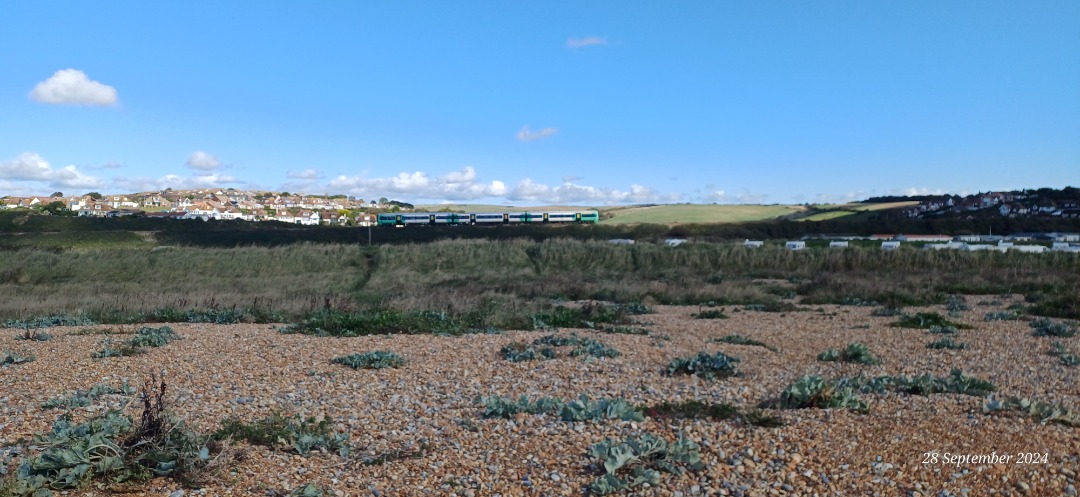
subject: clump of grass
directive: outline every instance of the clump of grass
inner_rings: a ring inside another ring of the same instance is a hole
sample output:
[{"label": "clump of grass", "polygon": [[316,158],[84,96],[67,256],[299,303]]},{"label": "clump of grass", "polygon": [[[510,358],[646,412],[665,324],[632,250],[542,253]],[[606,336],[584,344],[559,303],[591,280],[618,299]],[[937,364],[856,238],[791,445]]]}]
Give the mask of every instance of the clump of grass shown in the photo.
[{"label": "clump of grass", "polygon": [[912,315],[908,314],[902,316],[898,321],[894,322],[891,326],[895,327],[925,329],[929,329],[934,326],[944,327],[951,326],[960,329],[965,329],[970,327],[968,326],[950,321],[939,314],[932,312],[923,312]]},{"label": "clump of grass", "polygon": [[756,346],[762,347],[774,352],[779,352],[777,348],[760,341],[752,339],[736,334],[732,334],[721,338],[714,338],[709,340],[710,342],[719,343],[724,343],[737,345]]},{"label": "clump of grass", "polygon": [[35,357],[33,354],[27,351],[19,352],[15,352],[8,350],[0,352],[0,366],[22,364],[34,361]]},{"label": "clump of grass", "polygon": [[690,315],[696,319],[726,319],[729,317],[722,310],[709,309],[711,310],[704,310],[697,313]]},{"label": "clump of grass", "polygon": [[356,369],[370,369],[397,368],[405,365],[406,361],[403,357],[391,351],[379,350],[374,351],[337,357],[332,360],[333,363],[340,364]]},{"label": "clump of grass", "polygon": [[667,367],[666,374],[672,376],[677,374],[694,375],[710,380],[735,376],[737,371],[738,358],[725,355],[721,352],[711,355],[706,352],[699,352],[696,356],[685,358],[677,358],[671,361]]},{"label": "clump of grass", "polygon": [[540,359],[554,359],[556,355],[554,349],[547,347],[535,348],[523,342],[513,342],[500,348],[500,354],[503,358],[512,362],[519,362],[530,361]]},{"label": "clump of grass", "polygon": [[701,459],[699,447],[681,432],[676,443],[670,444],[665,440],[647,433],[638,437],[632,437],[620,442],[609,440],[591,446],[588,451],[588,455],[596,460],[596,464],[603,467],[603,475],[591,483],[588,488],[591,493],[598,495],[606,495],[631,489],[644,485],[659,486],[662,472],[681,474],[687,471],[698,471],[704,467]]},{"label": "clump of grass", "polygon": [[77,390],[71,394],[65,397],[59,397],[51,399],[42,404],[42,408],[50,409],[55,408],[68,409],[88,406],[92,404],[101,397],[107,395],[131,395],[136,393],[136,388],[124,383],[121,387],[116,388],[106,384],[98,384],[85,391],[81,390]]},{"label": "clump of grass", "polygon": [[1049,336],[1065,338],[1076,336],[1077,331],[1077,326],[1072,323],[1064,321],[1056,322],[1048,318],[1037,318],[1028,323],[1033,330],[1033,336]]},{"label": "clump of grass", "polygon": [[929,343],[926,347],[929,349],[938,349],[961,350],[966,349],[967,345],[963,343],[954,342],[952,338],[946,337]]},{"label": "clump of grass", "polygon": [[326,417],[310,417],[304,418],[298,415],[288,415],[281,412],[273,412],[262,418],[249,422],[245,422],[237,418],[228,418],[222,421],[221,427],[211,436],[216,440],[242,440],[254,445],[264,446],[280,450],[290,450],[305,456],[316,450],[335,451],[343,457],[347,457],[350,450],[347,433],[339,433],[334,430],[332,418]]},{"label": "clump of grass", "polygon": [[818,355],[818,360],[830,362],[835,361],[872,365],[881,364],[880,360],[872,355],[864,344],[858,343],[850,343],[843,350],[829,349]]},{"label": "clump of grass", "polygon": [[1022,317],[1020,314],[1014,311],[994,311],[984,314],[984,321],[1013,321],[1018,320]]}]

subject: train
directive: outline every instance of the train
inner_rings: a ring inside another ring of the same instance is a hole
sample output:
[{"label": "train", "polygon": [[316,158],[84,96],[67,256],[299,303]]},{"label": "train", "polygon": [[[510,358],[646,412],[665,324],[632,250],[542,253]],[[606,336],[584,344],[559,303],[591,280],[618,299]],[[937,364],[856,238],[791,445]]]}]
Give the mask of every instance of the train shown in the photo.
[{"label": "train", "polygon": [[414,225],[483,225],[541,223],[596,223],[600,220],[598,211],[592,210],[585,211],[552,211],[532,212],[528,211],[514,212],[480,212],[466,213],[444,212],[379,213],[377,217],[377,226],[393,226],[400,227]]}]

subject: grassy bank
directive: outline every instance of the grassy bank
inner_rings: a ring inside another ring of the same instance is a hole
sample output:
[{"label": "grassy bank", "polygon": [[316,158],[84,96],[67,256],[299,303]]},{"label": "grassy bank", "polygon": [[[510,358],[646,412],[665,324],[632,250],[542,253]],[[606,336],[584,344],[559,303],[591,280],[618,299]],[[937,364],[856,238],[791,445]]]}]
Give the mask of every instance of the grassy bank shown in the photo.
[{"label": "grassy bank", "polygon": [[454,315],[479,312],[489,317],[487,325],[528,324],[526,317],[558,300],[594,299],[618,302],[701,305],[766,304],[800,295],[804,304],[873,301],[894,306],[944,302],[947,294],[1025,294],[1041,315],[1080,318],[1080,257],[1070,254],[1039,254],[920,251],[906,247],[893,253],[859,246],[844,250],[789,251],[779,247],[748,249],[732,243],[696,243],[674,248],[656,244],[612,245],[604,242],[555,239],[541,241],[517,240],[450,240],[431,243],[375,246],[296,244],[278,247],[215,248],[172,247],[65,250],[25,249],[0,253],[0,318],[20,318],[52,314],[83,314],[109,311],[146,312],[161,309],[262,309],[295,316],[322,308],[361,309],[435,310]]}]

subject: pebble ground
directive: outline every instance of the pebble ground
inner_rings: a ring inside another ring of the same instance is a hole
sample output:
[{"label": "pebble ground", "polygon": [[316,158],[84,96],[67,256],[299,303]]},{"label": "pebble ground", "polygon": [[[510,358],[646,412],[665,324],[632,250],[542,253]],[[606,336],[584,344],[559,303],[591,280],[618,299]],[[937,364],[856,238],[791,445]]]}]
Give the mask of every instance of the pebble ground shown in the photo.
[{"label": "pebble ground", "polygon": [[[129,495],[278,495],[306,483],[317,484],[336,496],[579,496],[598,473],[585,451],[594,442],[649,432],[672,440],[683,430],[702,446],[703,472],[664,476],[660,485],[630,494],[648,496],[804,496],[1075,495],[1080,461],[1080,429],[1034,423],[1021,415],[984,415],[982,398],[956,395],[868,395],[870,414],[817,409],[773,411],[787,423],[779,428],[751,427],[734,421],[660,420],[571,423],[540,415],[520,415],[514,419],[482,419],[476,396],[621,397],[638,404],[695,400],[731,403],[748,408],[778,395],[785,386],[804,375],[948,374],[953,367],[996,384],[1001,395],[1036,398],[1080,408],[1080,368],[1064,366],[1047,353],[1052,339],[1033,337],[1025,321],[983,321],[983,315],[1019,300],[1013,297],[990,306],[974,305],[981,297],[968,297],[972,307],[957,320],[974,326],[954,337],[970,347],[959,351],[925,349],[938,335],[887,326],[896,318],[871,316],[871,307],[809,306],[806,311],[781,314],[727,309],[730,319],[693,320],[697,307],[662,306],[638,319],[649,322],[652,336],[614,335],[578,329],[622,351],[619,358],[586,361],[570,358],[513,364],[498,357],[501,345],[545,336],[542,332],[508,332],[498,335],[325,338],[280,334],[270,325],[171,325],[184,339],[139,356],[98,360],[89,355],[100,348],[102,337],[77,335],[81,327],[49,329],[57,337],[47,342],[15,341],[15,330],[0,330],[0,350],[31,350],[37,361],[0,368],[0,447],[48,429],[61,411],[40,408],[44,401],[101,383],[139,382],[150,371],[165,369],[175,412],[199,429],[211,431],[226,417],[258,418],[276,410],[332,418],[361,453],[427,448],[423,456],[375,466],[359,466],[330,453],[307,457],[238,444],[230,451],[235,460],[200,489],[184,489],[168,479],[156,479]],[[710,382],[693,377],[662,375],[668,361],[700,352],[721,352],[741,358],[739,377]],[[355,370],[331,363],[332,357],[385,348],[404,356],[409,364],[399,369]],[[816,361],[818,352],[862,341],[883,363],[873,366]],[[775,345],[780,351],[708,342],[734,333]],[[1011,456],[1010,463],[945,462],[946,458],[995,454]],[[112,396],[76,414],[87,414],[125,400]],[[1040,462],[1018,465],[1017,455],[1036,453]],[[1061,340],[1077,354],[1080,337]],[[108,491],[90,488],[81,495],[111,495]],[[945,312],[942,307],[908,310]]]}]

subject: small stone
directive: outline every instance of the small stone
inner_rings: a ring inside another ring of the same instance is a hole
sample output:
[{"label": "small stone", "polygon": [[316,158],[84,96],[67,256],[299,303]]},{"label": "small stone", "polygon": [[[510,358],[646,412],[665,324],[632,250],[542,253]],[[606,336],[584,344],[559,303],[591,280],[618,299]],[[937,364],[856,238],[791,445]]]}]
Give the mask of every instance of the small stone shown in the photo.
[{"label": "small stone", "polygon": [[184,497],[186,491],[182,490],[177,490],[169,494],[169,497]]}]

